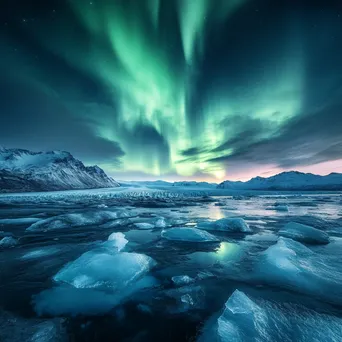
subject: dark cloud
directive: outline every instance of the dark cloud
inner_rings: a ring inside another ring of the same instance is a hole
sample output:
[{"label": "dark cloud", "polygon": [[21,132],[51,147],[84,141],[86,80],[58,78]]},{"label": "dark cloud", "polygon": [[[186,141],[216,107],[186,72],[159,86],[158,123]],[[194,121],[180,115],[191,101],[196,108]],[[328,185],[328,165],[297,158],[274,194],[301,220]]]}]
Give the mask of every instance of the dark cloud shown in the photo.
[{"label": "dark cloud", "polygon": [[[9,147],[25,148],[35,150],[58,150],[58,149],[70,151],[75,156],[86,162],[93,163],[106,163],[110,162],[114,164],[119,163],[119,158],[123,156],[124,152],[118,143],[108,140],[96,135],[92,127],[92,120],[83,116],[76,108],[72,113],[62,99],[55,93],[51,90],[38,88],[31,84],[25,84],[18,82],[4,82],[4,79],[0,84],[0,91],[3,97],[0,103],[0,109],[2,118],[0,128],[0,144]],[[78,109],[80,111],[82,107]]]},{"label": "dark cloud", "polygon": [[182,156],[187,157],[197,156],[197,155],[202,153],[206,150],[205,149],[197,147],[193,147],[188,149],[187,149],[180,152]]},{"label": "dark cloud", "polygon": [[222,120],[219,125],[221,129],[225,130],[225,127],[229,127],[229,131],[233,132],[233,137],[227,140],[223,143],[210,152],[220,152],[224,151],[228,149],[233,149],[234,151],[243,149],[253,143],[255,143],[261,140],[263,135],[268,134],[271,129],[272,123],[267,120],[263,120],[254,118],[249,115],[237,114]]},{"label": "dark cloud", "polygon": [[287,123],[275,137],[245,144],[244,146],[235,150],[230,155],[209,159],[210,162],[242,163],[269,164],[274,164],[282,168],[294,168],[300,166],[313,164],[331,160],[342,159],[342,151],[341,147],[342,141],[342,102],[339,101],[310,114],[302,115],[295,117]]}]

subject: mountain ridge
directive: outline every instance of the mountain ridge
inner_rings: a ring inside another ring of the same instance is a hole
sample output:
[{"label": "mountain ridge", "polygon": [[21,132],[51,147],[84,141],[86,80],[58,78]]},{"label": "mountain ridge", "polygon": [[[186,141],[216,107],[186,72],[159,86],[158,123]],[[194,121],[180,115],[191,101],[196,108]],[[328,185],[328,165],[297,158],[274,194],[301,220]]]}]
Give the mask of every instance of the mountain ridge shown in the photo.
[{"label": "mountain ridge", "polygon": [[240,181],[232,181],[226,180],[217,185],[217,189],[252,190],[342,190],[342,174],[334,172],[324,176],[310,173],[304,173],[297,171],[285,171],[269,177],[259,177],[261,176],[254,177],[249,180],[244,182]]},{"label": "mountain ridge", "polygon": [[121,186],[115,180],[110,177],[97,165],[91,166],[86,166],[79,160],[73,157],[70,152],[57,150],[44,152],[35,152],[24,149],[8,149],[0,146],[0,192],[15,192],[48,191],[115,187]]}]

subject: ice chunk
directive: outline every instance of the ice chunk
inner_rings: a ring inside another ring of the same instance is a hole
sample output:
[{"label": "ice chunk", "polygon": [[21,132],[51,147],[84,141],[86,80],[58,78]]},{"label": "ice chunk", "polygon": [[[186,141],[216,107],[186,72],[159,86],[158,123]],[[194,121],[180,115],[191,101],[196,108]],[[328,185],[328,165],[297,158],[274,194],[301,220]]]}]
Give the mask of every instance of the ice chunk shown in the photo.
[{"label": "ice chunk", "polygon": [[64,228],[79,226],[98,225],[103,224],[108,221],[113,220],[120,218],[125,218],[133,216],[128,212],[124,210],[119,210],[115,211],[98,211],[81,213],[77,213],[61,215],[38,221],[26,229],[29,231],[52,230]]},{"label": "ice chunk", "polygon": [[200,222],[197,226],[197,228],[207,230],[225,231],[232,232],[237,232],[248,233],[252,232],[251,228],[249,226],[245,221],[244,219],[240,218],[223,218],[213,222]]},{"label": "ice chunk", "polygon": [[194,228],[183,227],[181,228],[171,228],[163,231],[161,235],[163,237],[169,240],[181,241],[196,242],[218,242],[219,240],[213,235],[207,232]]},{"label": "ice chunk", "polygon": [[118,290],[122,289],[131,282],[136,280],[147,273],[155,264],[153,259],[143,254],[131,253],[124,252],[115,254],[101,250],[94,250],[85,253],[75,260],[64,267],[54,276],[54,281],[62,283],[67,283],[77,288],[109,288],[112,290]]},{"label": "ice chunk", "polygon": [[181,286],[194,282],[194,279],[190,277],[187,275],[183,275],[179,276],[174,276],[173,275],[172,280],[176,286]]},{"label": "ice chunk", "polygon": [[329,238],[328,234],[322,231],[307,225],[302,224],[295,222],[288,222],[279,232],[280,235],[286,237],[291,238],[298,241],[306,243],[319,244],[329,244]]},{"label": "ice chunk", "polygon": [[73,315],[82,314],[94,315],[110,311],[118,302],[118,298],[113,294],[94,289],[82,289],[71,287],[62,287],[62,286],[46,290],[34,297],[33,301],[36,313],[40,316],[47,314],[57,316],[65,314]]},{"label": "ice chunk", "polygon": [[145,230],[152,229],[154,228],[154,225],[153,224],[140,222],[141,223],[134,223],[134,224],[137,228]]},{"label": "ice chunk", "polygon": [[154,224],[156,228],[165,228],[166,226],[166,222],[164,217],[161,217],[157,218]]},{"label": "ice chunk", "polygon": [[128,242],[128,240],[126,239],[124,234],[120,232],[114,232],[116,233],[112,233],[108,238],[108,240],[113,247],[117,248],[118,251],[120,251],[125,247]]},{"label": "ice chunk", "polygon": [[5,248],[14,247],[18,243],[16,239],[10,236],[7,236],[3,238],[0,241],[0,248]]},{"label": "ice chunk", "polygon": [[[146,276],[147,272],[155,265],[155,261],[151,258],[143,254],[120,252],[115,251],[111,253],[110,249],[101,247],[85,253],[74,261],[66,265],[54,276],[54,280],[61,285],[57,287],[44,291],[34,297],[35,309],[38,315],[48,314],[55,315],[71,314],[69,315],[84,314],[98,314],[107,312],[112,308],[124,300],[136,291],[155,285],[155,278]],[[114,235],[114,240],[107,241],[122,241],[123,236]]]},{"label": "ice chunk", "polygon": [[186,220],[178,219],[172,219],[170,222],[171,225],[173,226],[177,226],[186,224]]},{"label": "ice chunk", "polygon": [[175,300],[174,304],[169,306],[166,310],[170,313],[178,313],[185,312],[191,310],[203,308],[204,304],[205,293],[201,286],[195,285],[190,285],[164,291],[164,293],[166,296]]},{"label": "ice chunk", "polygon": [[288,303],[285,305],[277,305],[267,301],[259,299],[258,305],[242,292],[236,290],[226,302],[224,311],[216,321],[209,321],[205,326],[204,332],[199,341],[219,341],[226,342],[230,341],[239,342],[256,342],[293,341],[308,342],[317,341],[334,342],[339,341],[342,331],[342,319],[338,317],[334,317],[324,314],[320,314],[301,306]]},{"label": "ice chunk", "polygon": [[[267,322],[267,318],[264,312],[242,292],[236,290],[231,296],[226,303],[224,312],[218,319],[218,334],[222,341],[247,341],[253,338],[260,339],[265,341],[270,340],[266,329]],[[239,326],[230,321],[230,317],[241,316],[242,329],[239,329]],[[263,331],[263,336],[258,336],[258,330]]]},{"label": "ice chunk", "polygon": [[287,212],[289,211],[289,209],[287,205],[283,205],[280,204],[276,205],[275,205],[274,209],[278,211],[282,211]]},{"label": "ice chunk", "polygon": [[182,295],[181,298],[181,302],[182,302],[188,305],[194,305],[194,302],[192,298],[189,294],[184,294],[186,295]]},{"label": "ice chunk", "polygon": [[93,288],[77,288],[70,286],[60,286],[43,291],[33,298],[34,309],[38,315],[46,315],[46,314],[55,316],[66,315],[79,315],[77,314],[91,315],[104,314],[127,299],[137,291],[155,286],[156,282],[155,278],[146,276],[123,287],[118,291],[110,291],[110,289],[103,291]]},{"label": "ice chunk", "polygon": [[342,282],[342,273],[339,258],[328,258],[314,252],[300,243],[291,239],[279,237],[277,244],[271,246],[258,257],[258,260],[251,275],[253,282],[257,281],[285,288],[316,297],[327,302],[342,304],[342,290],[340,285]]}]

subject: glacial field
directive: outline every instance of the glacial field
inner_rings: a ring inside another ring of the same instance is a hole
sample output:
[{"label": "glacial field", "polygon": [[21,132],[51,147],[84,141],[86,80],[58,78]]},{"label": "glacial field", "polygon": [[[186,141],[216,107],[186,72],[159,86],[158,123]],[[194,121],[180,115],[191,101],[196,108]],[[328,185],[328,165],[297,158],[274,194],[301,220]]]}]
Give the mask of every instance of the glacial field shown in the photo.
[{"label": "glacial field", "polygon": [[342,193],[296,192],[269,192],[213,190],[194,191],[178,189],[122,188],[110,189],[0,195],[0,342],[55,342],[127,341],[141,342],[166,341],[329,342],[342,342]]}]

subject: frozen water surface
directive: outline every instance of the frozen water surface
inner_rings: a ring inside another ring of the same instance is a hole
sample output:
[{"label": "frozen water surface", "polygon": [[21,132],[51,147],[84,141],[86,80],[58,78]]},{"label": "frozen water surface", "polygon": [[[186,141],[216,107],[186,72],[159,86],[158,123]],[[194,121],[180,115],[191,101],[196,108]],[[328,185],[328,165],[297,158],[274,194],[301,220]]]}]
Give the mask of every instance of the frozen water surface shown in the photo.
[{"label": "frozen water surface", "polygon": [[7,341],[194,341],[298,341],[303,342],[342,341],[342,265],[341,261],[342,241],[342,197],[340,193],[245,192],[211,189],[203,191],[184,190],[180,187],[173,189],[123,188],[113,189],[0,195],[0,341]]}]

